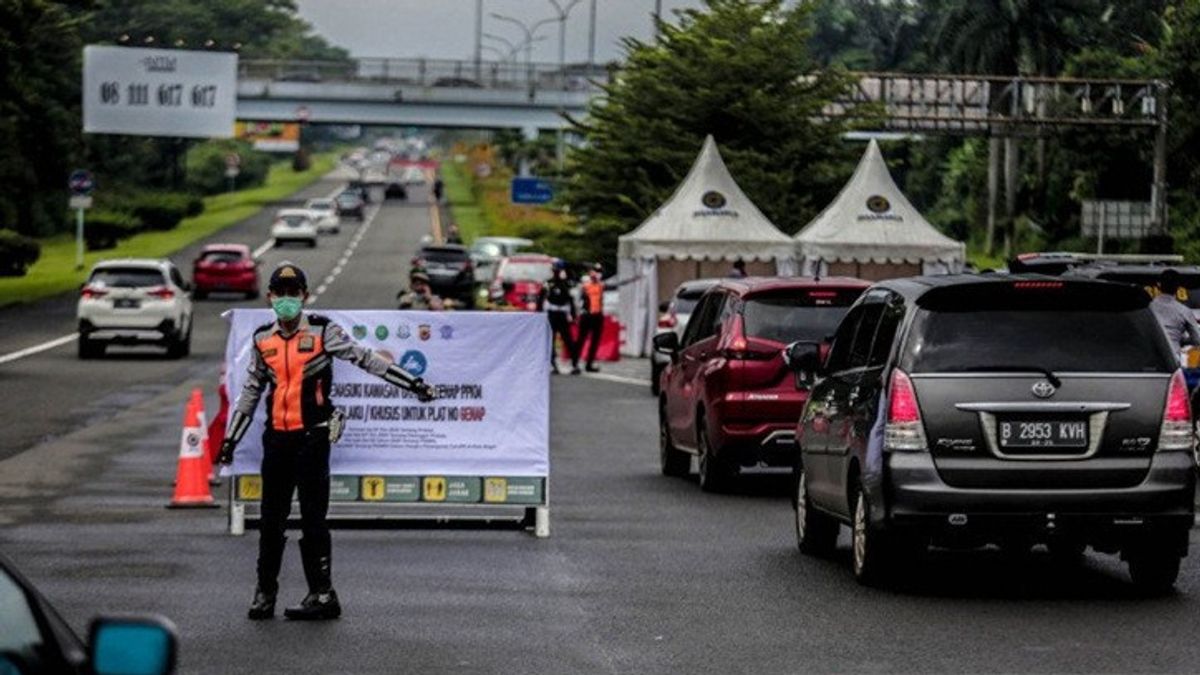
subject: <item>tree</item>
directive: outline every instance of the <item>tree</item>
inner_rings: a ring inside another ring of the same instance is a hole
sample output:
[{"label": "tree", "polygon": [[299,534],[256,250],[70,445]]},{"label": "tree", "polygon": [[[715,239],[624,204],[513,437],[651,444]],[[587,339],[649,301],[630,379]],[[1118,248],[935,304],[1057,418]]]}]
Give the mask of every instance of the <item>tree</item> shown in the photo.
[{"label": "tree", "polygon": [[960,73],[1003,75],[1052,75],[1057,73],[1078,41],[1078,33],[1071,28],[1087,14],[1091,2],[1087,0],[957,0],[948,3],[937,40],[944,50],[944,63]]},{"label": "tree", "polygon": [[571,121],[586,141],[570,155],[574,173],[567,187],[566,199],[585,227],[579,237],[591,247],[593,258],[612,257],[616,237],[639,223],[666,200],[690,167],[706,134],[713,133],[735,178],[760,209],[785,231],[795,232],[829,201],[848,173],[847,150],[839,139],[846,128],[842,123],[818,120],[823,107],[849,85],[841,70],[817,71],[808,51],[809,6],[785,7],[781,0],[707,0],[705,9],[680,11],[678,25],[662,22],[654,43],[626,39],[627,64],[606,90],[604,99],[591,105],[587,119]]}]

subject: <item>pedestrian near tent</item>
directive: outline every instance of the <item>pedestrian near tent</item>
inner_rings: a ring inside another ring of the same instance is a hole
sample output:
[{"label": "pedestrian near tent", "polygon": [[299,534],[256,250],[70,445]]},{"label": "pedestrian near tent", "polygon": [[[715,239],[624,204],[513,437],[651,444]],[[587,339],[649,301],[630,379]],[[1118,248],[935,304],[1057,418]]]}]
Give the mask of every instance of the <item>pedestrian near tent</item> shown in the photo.
[{"label": "pedestrian near tent", "polygon": [[745,278],[749,275],[747,275],[745,262],[739,258],[733,263],[732,268],[729,274],[729,278]]},{"label": "pedestrian near tent", "polygon": [[330,397],[334,358],[346,360],[389,383],[415,394],[424,403],[434,399],[431,387],[378,354],[354,342],[339,325],[322,316],[302,311],[308,296],[306,277],[300,268],[286,261],[273,271],[268,284],[268,299],[277,318],[274,322],[260,326],[253,334],[251,364],[247,378],[231,416],[228,436],[222,444],[219,458],[220,464],[231,464],[236,447],[250,426],[261,396],[266,393],[266,412],[261,473],[263,487],[256,587],[248,618],[255,620],[273,618],[293,492],[298,492],[303,535],[299,543],[308,592],[300,604],[284,611],[289,619],[325,620],[340,617],[341,609],[331,578],[331,538],[326,520],[330,493],[330,425],[338,423]]},{"label": "pedestrian near tent", "polygon": [[587,341],[587,352],[586,371],[591,372],[598,372],[595,362],[604,324],[603,294],[607,288],[602,279],[603,267],[597,262],[590,271],[588,277],[581,286],[581,295],[582,311],[579,321],[579,335],[576,348],[582,355],[584,342]]},{"label": "pedestrian near tent", "polygon": [[572,338],[570,327],[576,320],[577,313],[575,303],[570,291],[565,262],[556,259],[553,268],[553,277],[543,286],[538,302],[544,308],[552,331],[551,360],[552,369],[555,374],[559,373],[553,342],[556,335],[561,338],[572,363],[571,375],[580,375],[579,360],[579,345]]},{"label": "pedestrian near tent", "polygon": [[1168,269],[1161,274],[1158,283],[1159,294],[1155,296],[1151,303],[1151,309],[1167,337],[1176,356],[1180,355],[1185,345],[1200,346],[1200,326],[1189,308],[1182,304],[1176,296],[1181,286],[1180,275],[1174,270]]}]

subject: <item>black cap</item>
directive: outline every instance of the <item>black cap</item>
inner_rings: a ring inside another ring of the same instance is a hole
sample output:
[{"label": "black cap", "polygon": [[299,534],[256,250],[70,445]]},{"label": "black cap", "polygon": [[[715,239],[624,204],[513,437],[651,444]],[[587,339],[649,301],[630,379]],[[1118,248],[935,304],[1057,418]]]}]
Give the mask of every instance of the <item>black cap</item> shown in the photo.
[{"label": "black cap", "polygon": [[283,262],[272,272],[267,289],[274,291],[293,289],[298,289],[302,291],[307,291],[307,280],[303,271],[297,266],[289,262]]},{"label": "black cap", "polygon": [[414,267],[410,273],[410,282],[422,281],[427,284],[430,283],[430,277],[424,270],[418,267]]}]

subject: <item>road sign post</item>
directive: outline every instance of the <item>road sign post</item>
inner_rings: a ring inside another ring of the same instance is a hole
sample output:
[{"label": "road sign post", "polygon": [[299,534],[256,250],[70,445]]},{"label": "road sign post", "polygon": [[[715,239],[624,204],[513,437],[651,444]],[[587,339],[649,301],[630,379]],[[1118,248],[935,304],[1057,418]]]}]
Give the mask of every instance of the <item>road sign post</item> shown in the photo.
[{"label": "road sign post", "polygon": [[93,205],[91,194],[95,187],[95,182],[91,172],[79,168],[71,173],[68,180],[68,186],[71,193],[69,207],[76,209],[76,270],[82,270],[84,266],[84,244],[85,210]]}]

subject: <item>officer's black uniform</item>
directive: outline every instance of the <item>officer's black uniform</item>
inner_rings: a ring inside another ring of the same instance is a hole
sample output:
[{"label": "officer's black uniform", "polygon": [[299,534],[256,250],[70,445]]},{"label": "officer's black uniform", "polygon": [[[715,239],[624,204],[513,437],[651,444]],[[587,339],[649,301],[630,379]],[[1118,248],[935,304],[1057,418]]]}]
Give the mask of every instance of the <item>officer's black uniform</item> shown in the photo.
[{"label": "officer's black uniform", "polygon": [[553,338],[556,334],[562,339],[572,363],[572,374],[579,374],[579,344],[572,338],[570,327],[576,318],[576,308],[563,270],[556,269],[553,278],[543,286],[540,299],[548,318],[552,331],[551,363],[554,373],[558,372],[555,353],[553,347]]},{"label": "officer's black uniform", "polygon": [[[392,384],[416,393],[419,401],[433,400],[430,387],[374,352],[353,342],[341,327],[324,317],[301,313],[292,321],[276,321],[256,328],[253,338],[252,361],[246,382],[231,417],[228,437],[222,447],[221,463],[231,463],[234,449],[245,433],[265,390],[267,418],[263,439],[261,524],[257,570],[258,582],[249,615],[253,620],[273,617],[287,523],[294,490],[299,495],[303,535],[299,545],[309,592],[299,607],[286,609],[285,616],[298,619],[326,619],[339,617],[341,608],[331,582],[331,541],[326,519],[329,500],[329,422],[334,409],[330,398],[333,358],[347,360]],[[306,279],[298,267],[284,263],[273,273],[268,287],[272,296],[306,294]]]}]

